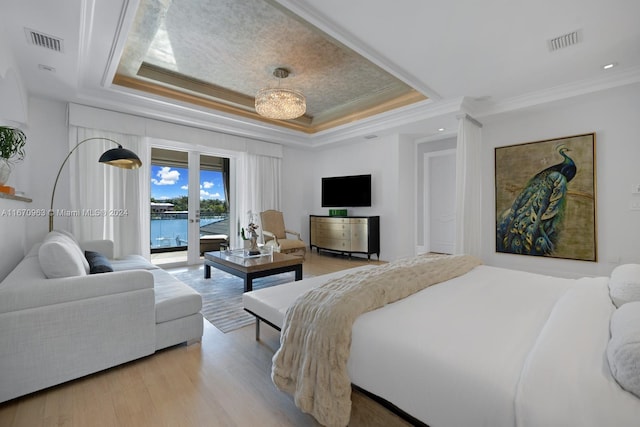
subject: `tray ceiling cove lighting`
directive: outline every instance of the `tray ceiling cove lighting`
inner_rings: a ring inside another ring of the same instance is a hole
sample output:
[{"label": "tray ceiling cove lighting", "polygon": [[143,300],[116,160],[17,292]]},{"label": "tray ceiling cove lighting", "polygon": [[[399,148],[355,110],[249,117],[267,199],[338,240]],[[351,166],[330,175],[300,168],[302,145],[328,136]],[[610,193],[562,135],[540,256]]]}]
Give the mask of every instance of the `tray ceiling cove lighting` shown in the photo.
[{"label": "tray ceiling cove lighting", "polygon": [[278,79],[278,87],[274,88],[264,88],[259,90],[255,98],[255,108],[257,113],[267,118],[281,120],[294,119],[303,115],[306,111],[306,100],[303,94],[299,91],[293,89],[283,88],[279,86],[280,80],[285,78],[289,75],[289,71],[283,68],[276,68],[272,74]]}]

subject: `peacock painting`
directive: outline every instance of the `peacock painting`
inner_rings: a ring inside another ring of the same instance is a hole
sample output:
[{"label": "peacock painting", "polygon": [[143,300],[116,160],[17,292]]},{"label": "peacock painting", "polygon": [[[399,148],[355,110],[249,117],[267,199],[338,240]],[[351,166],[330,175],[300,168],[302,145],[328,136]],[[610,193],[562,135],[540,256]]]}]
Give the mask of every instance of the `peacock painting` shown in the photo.
[{"label": "peacock painting", "polygon": [[[502,188],[502,207],[496,205],[496,250],[500,252],[538,256],[553,256],[578,259],[595,257],[595,185],[584,177],[594,177],[589,173],[582,173],[582,159],[587,156],[586,167],[587,171],[593,167],[593,160],[588,158],[588,151],[572,140],[562,139],[549,141],[543,146],[528,147],[510,146],[516,149],[517,156],[507,155],[500,164],[496,148],[496,196]],[[498,182],[498,168],[505,168],[500,175],[501,183]],[[509,177],[524,183],[524,185],[508,181]],[[589,228],[593,229],[593,238],[589,237]],[[575,181],[580,181],[577,188],[573,189]],[[587,224],[581,231],[579,226],[583,223]],[[585,248],[594,254],[583,253]],[[575,256],[576,250],[582,251],[579,256]],[[511,198],[507,199],[508,194],[512,194]],[[526,162],[518,165],[518,161]],[[535,169],[537,162],[541,164]],[[504,159],[509,159],[506,165]]]}]

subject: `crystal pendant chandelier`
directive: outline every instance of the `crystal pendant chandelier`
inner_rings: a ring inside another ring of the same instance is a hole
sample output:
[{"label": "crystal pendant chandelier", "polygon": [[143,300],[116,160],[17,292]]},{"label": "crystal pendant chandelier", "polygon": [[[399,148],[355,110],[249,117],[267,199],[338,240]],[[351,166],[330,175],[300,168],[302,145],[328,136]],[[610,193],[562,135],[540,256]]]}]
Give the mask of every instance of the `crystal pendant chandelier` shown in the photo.
[{"label": "crystal pendant chandelier", "polygon": [[[256,112],[262,116],[272,119],[282,120],[293,119],[302,116],[306,111],[306,100],[303,94],[299,91],[293,89],[283,88],[278,85],[276,88],[264,88],[259,90],[255,98],[255,106]],[[289,71],[283,68],[275,68],[273,75],[280,80],[285,78],[289,75]]]}]

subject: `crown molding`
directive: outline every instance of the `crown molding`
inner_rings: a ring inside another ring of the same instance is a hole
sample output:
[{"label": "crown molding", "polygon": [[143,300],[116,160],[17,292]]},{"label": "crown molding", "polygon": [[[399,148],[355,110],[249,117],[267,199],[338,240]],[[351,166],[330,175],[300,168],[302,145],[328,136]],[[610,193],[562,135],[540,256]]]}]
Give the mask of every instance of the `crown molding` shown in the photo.
[{"label": "crown molding", "polygon": [[350,124],[322,132],[313,137],[313,147],[322,147],[331,144],[341,142],[348,139],[361,138],[368,134],[384,132],[382,133],[389,133],[401,131],[402,127],[408,125],[431,119],[453,115],[460,112],[463,100],[463,98],[458,98],[450,100],[438,101],[428,100],[405,107],[390,111],[379,115]]},{"label": "crown molding", "polygon": [[493,103],[472,101],[465,97],[465,106],[468,111],[479,118],[484,117],[496,116],[502,114],[538,106],[596,92],[636,83],[640,83],[640,67],[635,67],[615,73],[608,74],[596,79],[587,79],[579,81],[566,85],[558,86]]}]

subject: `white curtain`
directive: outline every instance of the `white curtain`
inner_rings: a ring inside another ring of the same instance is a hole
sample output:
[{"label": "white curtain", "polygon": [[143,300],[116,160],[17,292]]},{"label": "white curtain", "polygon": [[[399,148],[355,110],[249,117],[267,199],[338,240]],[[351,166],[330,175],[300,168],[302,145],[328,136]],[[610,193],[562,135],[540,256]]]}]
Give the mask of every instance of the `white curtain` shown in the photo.
[{"label": "white curtain", "polygon": [[259,213],[269,209],[280,210],[281,196],[281,159],[277,157],[266,156],[249,153],[245,153],[239,158],[238,189],[237,195],[238,201],[238,232],[244,227],[248,225],[249,217],[249,211],[255,215],[255,220],[259,221]]},{"label": "white curtain", "polygon": [[99,137],[113,140],[137,154],[142,162],[141,169],[129,170],[102,164],[97,161],[102,153],[117,146],[112,142],[98,139],[85,142],[74,152],[69,160],[70,174],[70,200],[72,210],[80,214],[71,218],[71,231],[80,241],[100,239],[110,239],[114,241],[115,255],[140,254],[149,258],[150,247],[149,243],[150,235],[149,227],[150,205],[149,183],[150,169],[150,149],[146,138],[142,137],[71,126],[69,136],[69,149],[73,149],[77,144],[89,138]]},{"label": "white curtain", "polygon": [[459,117],[456,156],[456,229],[455,254],[468,254],[480,257],[481,253],[482,224],[481,215],[481,194],[482,189],[481,182],[482,177],[481,170],[481,145],[482,141],[481,124],[465,115]]}]

